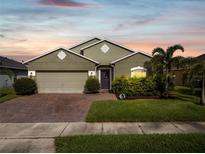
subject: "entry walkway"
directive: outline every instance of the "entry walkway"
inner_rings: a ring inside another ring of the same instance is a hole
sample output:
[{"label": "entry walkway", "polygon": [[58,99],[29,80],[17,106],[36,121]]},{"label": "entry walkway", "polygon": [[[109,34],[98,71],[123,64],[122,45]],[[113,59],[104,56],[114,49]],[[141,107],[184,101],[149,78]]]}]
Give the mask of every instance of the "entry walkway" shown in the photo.
[{"label": "entry walkway", "polygon": [[165,134],[188,133],[205,133],[205,122],[146,122],[122,123],[118,122],[114,123],[97,123],[75,122],[69,122],[65,123],[0,123],[0,152],[54,152],[55,148],[54,147],[54,137],[65,136],[79,135],[96,134]]}]

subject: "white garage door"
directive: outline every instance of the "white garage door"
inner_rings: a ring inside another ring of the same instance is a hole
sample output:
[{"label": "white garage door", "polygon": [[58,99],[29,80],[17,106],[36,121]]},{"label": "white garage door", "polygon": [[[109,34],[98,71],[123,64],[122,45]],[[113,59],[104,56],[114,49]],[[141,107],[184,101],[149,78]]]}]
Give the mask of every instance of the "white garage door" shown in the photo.
[{"label": "white garage door", "polygon": [[83,92],[85,83],[88,75],[87,72],[37,72],[36,78],[37,80],[38,92],[41,93],[81,93]]}]

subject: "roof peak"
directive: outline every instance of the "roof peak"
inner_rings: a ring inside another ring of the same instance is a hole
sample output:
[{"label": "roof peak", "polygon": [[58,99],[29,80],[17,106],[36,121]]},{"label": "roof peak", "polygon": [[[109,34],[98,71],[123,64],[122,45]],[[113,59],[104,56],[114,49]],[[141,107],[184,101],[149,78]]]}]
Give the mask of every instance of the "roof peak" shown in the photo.
[{"label": "roof peak", "polygon": [[69,48],[71,50],[74,48],[79,46],[85,44],[94,40],[96,40],[100,41],[102,39],[95,37],[93,38],[92,38],[86,41],[84,41]]}]

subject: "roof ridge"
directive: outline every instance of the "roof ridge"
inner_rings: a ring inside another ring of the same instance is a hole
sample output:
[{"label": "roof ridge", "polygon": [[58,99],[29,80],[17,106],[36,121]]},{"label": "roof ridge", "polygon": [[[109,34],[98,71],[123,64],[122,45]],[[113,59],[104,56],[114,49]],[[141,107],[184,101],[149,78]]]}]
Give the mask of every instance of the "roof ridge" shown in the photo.
[{"label": "roof ridge", "polygon": [[108,42],[119,47],[127,50],[133,53],[134,52],[136,52],[130,49],[128,49],[128,48],[118,44],[106,39],[102,39],[104,40],[99,41],[85,47],[80,49],[80,50],[84,50],[91,47],[104,41],[107,42]]},{"label": "roof ridge", "polygon": [[100,41],[102,39],[95,37],[86,41],[81,42],[83,43],[77,44],[69,48],[71,50],[76,47],[84,44],[96,39]]}]

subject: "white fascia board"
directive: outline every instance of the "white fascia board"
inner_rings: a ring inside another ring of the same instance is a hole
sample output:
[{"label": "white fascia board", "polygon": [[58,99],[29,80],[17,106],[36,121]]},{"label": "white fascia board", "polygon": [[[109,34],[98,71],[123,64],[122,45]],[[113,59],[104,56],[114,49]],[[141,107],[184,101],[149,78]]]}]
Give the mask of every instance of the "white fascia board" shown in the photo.
[{"label": "white fascia board", "polygon": [[93,62],[97,64],[98,64],[100,63],[96,61],[84,56],[77,53],[64,47],[57,47],[59,48],[55,48],[53,49],[43,53],[38,56],[31,59],[23,63],[24,64],[26,64],[32,61],[42,57],[51,53],[57,50],[62,49],[73,54],[88,60]]},{"label": "white fascia board", "polygon": [[99,41],[84,47],[80,49],[80,51],[84,50],[88,48],[98,44],[106,40],[101,40]]},{"label": "white fascia board", "polygon": [[54,48],[45,52],[41,53],[40,55],[30,59],[24,62],[23,64],[26,64],[34,60],[44,56],[53,52],[61,48],[65,48],[63,47],[56,47],[58,48]]},{"label": "white fascia board", "polygon": [[152,58],[152,56],[142,51],[139,51],[135,52],[126,56],[116,60],[110,63],[113,64],[117,62],[130,57],[136,54],[143,54],[151,58]]},{"label": "white fascia board", "polygon": [[96,37],[92,38],[94,37],[90,37],[90,39],[86,39],[86,40],[80,43],[74,45],[68,48],[71,50],[76,47],[85,43],[91,41],[95,39],[99,39],[100,42],[101,39]]},{"label": "white fascia board", "polygon": [[132,56],[138,53],[139,52],[134,52],[136,53],[132,53],[126,56],[116,60],[110,63],[113,64],[117,62]]}]

